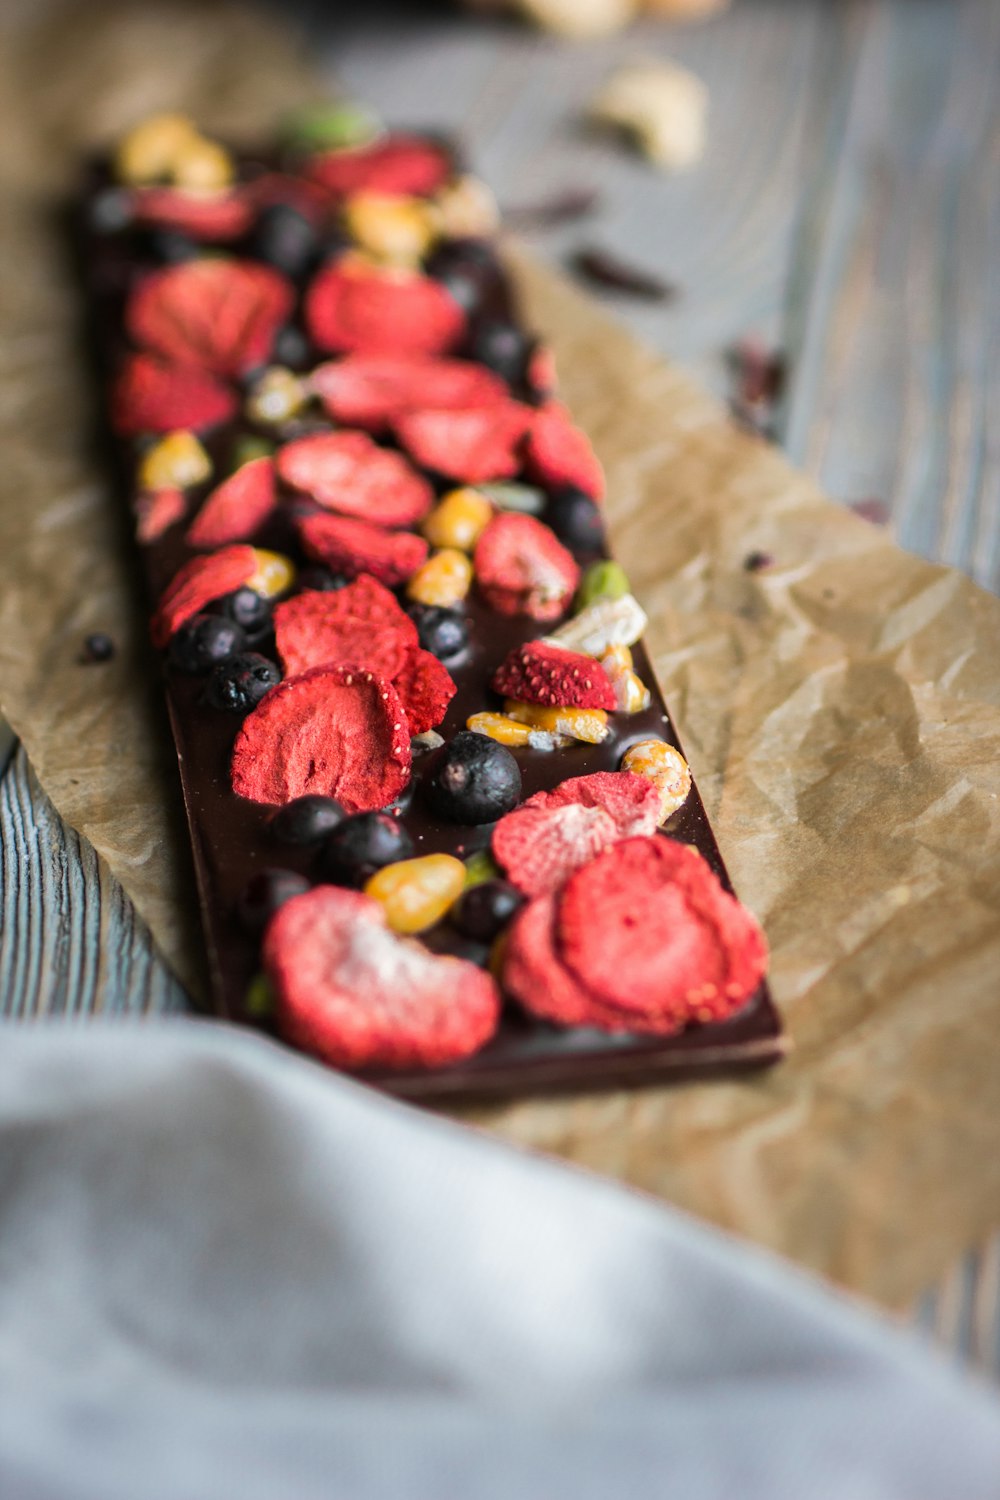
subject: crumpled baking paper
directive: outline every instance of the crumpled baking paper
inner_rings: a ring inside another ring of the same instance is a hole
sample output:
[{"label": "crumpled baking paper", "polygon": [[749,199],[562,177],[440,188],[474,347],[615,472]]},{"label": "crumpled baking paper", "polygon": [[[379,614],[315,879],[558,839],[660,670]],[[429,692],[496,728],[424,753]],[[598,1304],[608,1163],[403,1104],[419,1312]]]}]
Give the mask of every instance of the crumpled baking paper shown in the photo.
[{"label": "crumpled baking paper", "polygon": [[[1000,602],[957,573],[902,553],[885,533],[828,502],[778,452],[735,428],[711,398],[521,252],[510,252],[530,320],[554,342],[567,401],[592,436],[609,473],[609,513],[617,551],[650,615],[650,649],[739,892],[763,920],[773,949],[772,984],[796,1047],[789,1061],[754,1079],[477,1108],[467,1119],[669,1199],[890,1305],[903,1305],[1000,1220]],[[7,275],[0,283],[0,701],[54,804],[95,846],[131,895],[170,965],[195,990],[202,965],[175,765],[149,648],[138,571],[124,521],[90,441],[96,416],[80,339],[80,304],[55,212],[81,151],[156,107],[187,108],[213,130],[265,132],[277,109],[316,90],[281,31],[239,7],[172,4],[60,8],[60,19],[23,27],[4,50],[9,79],[0,78],[0,232]],[[111,665],[81,667],[76,660],[83,635],[106,629],[122,648]],[[775,559],[763,572],[742,565],[755,550]]]}]

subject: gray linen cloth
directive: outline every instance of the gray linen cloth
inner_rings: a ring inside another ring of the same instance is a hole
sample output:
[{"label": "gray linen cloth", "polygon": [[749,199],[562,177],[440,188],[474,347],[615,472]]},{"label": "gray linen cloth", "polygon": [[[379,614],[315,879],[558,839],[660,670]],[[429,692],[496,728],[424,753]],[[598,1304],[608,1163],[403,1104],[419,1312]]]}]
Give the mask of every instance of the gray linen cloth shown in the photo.
[{"label": "gray linen cloth", "polygon": [[385,1100],[253,1036],[181,1021],[138,1026],[0,1028],[0,1498],[11,1500],[517,1500],[677,1496],[687,1500],[995,1500],[1000,1493],[1000,1402],[922,1348],[781,1263],[612,1184],[519,1152],[455,1124]]}]

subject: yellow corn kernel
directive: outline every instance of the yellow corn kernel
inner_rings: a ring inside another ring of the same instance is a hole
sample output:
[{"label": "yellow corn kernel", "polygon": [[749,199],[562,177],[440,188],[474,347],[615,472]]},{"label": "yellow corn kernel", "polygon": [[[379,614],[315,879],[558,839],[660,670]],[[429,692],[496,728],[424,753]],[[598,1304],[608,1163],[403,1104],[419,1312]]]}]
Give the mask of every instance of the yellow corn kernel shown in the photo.
[{"label": "yellow corn kernel", "polygon": [[130,185],[138,185],[158,181],[170,176],[181,153],[200,139],[192,120],[180,114],[159,114],[146,119],[126,135],[119,145],[115,159],[115,172],[119,180]]},{"label": "yellow corn kernel", "polygon": [[212,472],[212,464],[207,452],[194,434],[186,430],[174,430],[157,441],[144,454],[138,467],[137,478],[140,489],[148,491],[163,489],[185,489],[198,484],[209,478]]},{"label": "yellow corn kernel", "polygon": [[420,933],[435,925],[463,891],[465,882],[465,866],[458,858],[444,854],[436,854],[397,862],[384,867],[367,881],[363,891],[383,906],[389,927],[401,934]]},{"label": "yellow corn kernel", "polygon": [[466,722],[466,728],[471,731],[485,735],[504,745],[516,748],[528,746],[531,733],[531,727],[505,715],[493,712],[483,711],[471,715]]},{"label": "yellow corn kernel", "polygon": [[609,647],[600,660],[615,692],[619,712],[630,714],[645,711],[651,700],[650,692],[632,668],[632,656],[629,648],[621,643]]},{"label": "yellow corn kernel", "polygon": [[173,181],[178,187],[190,192],[217,192],[231,186],[234,176],[234,164],[232,156],[224,147],[200,135],[184,143],[175,158],[173,166]]},{"label": "yellow corn kernel", "polygon": [[433,198],[433,213],[439,231],[445,238],[488,238],[499,228],[500,216],[495,197],[485,183],[471,175],[465,175],[441,189]]},{"label": "yellow corn kernel", "polygon": [[279,426],[293,417],[303,408],[309,398],[309,393],[305,382],[284,366],[275,365],[265,370],[255,382],[247,397],[245,409],[249,419],[261,426]]},{"label": "yellow corn kernel", "polygon": [[429,249],[436,236],[431,213],[427,204],[420,199],[387,195],[363,191],[352,196],[346,205],[345,220],[348,233],[360,249],[391,265],[417,266]]},{"label": "yellow corn kernel", "polygon": [[264,549],[255,548],[257,567],[254,573],[246,582],[245,586],[251,589],[262,597],[270,599],[286,593],[294,583],[296,570],[291,560],[284,555]]},{"label": "yellow corn kernel", "polygon": [[655,784],[660,794],[660,812],[659,823],[663,823],[685,803],[691,787],[691,777],[688,765],[678,750],[663,740],[648,739],[635,743],[623,756],[622,769],[642,776]]},{"label": "yellow corn kernel", "polygon": [[504,705],[504,711],[512,718],[537,730],[593,744],[601,743],[610,733],[607,714],[604,710],[561,707],[547,707],[507,700]]},{"label": "yellow corn kernel", "polygon": [[421,531],[433,547],[458,549],[467,552],[472,551],[480,535],[492,518],[493,508],[489,500],[475,488],[463,487],[448,492],[424,520]]},{"label": "yellow corn kernel", "polygon": [[473,570],[471,561],[465,554],[453,548],[444,548],[431,556],[410,579],[406,590],[407,596],[416,602],[432,606],[449,607],[459,604],[467,597],[471,584]]},{"label": "yellow corn kernel", "polygon": [[616,670],[632,670],[633,660],[631,650],[627,645],[615,643],[609,646],[604,654],[600,659],[602,664],[609,675]]}]

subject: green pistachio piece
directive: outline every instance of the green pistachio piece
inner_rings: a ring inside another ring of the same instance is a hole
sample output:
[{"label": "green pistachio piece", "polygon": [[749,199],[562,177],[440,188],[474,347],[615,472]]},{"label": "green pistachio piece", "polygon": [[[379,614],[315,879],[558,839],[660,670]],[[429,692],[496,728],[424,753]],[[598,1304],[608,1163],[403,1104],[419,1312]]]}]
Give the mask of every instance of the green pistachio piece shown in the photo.
[{"label": "green pistachio piece", "polygon": [[275,444],[264,438],[255,435],[245,434],[236,438],[231,453],[231,471],[233,472],[249,462],[258,458],[271,456],[275,451]]},{"label": "green pistachio piece", "polygon": [[382,132],[382,125],[377,115],[365,106],[346,101],[328,101],[304,107],[288,115],[282,123],[281,136],[286,145],[305,150],[332,150],[366,145]]},{"label": "green pistachio piece", "polygon": [[251,981],[246,992],[244,1002],[247,1013],[251,1016],[260,1019],[266,1019],[272,1015],[275,1005],[275,998],[267,977],[262,973],[258,973]]},{"label": "green pistachio piece", "polygon": [[576,613],[601,600],[618,600],[631,592],[627,576],[622,568],[616,561],[602,560],[591,565],[584,571],[576,596],[574,608]]},{"label": "green pistachio piece", "polygon": [[517,483],[493,482],[476,485],[474,488],[488,499],[499,509],[537,516],[543,511],[546,503],[545,493],[541,489]]},{"label": "green pistachio piece", "polygon": [[496,879],[501,875],[501,871],[488,850],[484,849],[476,852],[465,861],[465,889]]}]

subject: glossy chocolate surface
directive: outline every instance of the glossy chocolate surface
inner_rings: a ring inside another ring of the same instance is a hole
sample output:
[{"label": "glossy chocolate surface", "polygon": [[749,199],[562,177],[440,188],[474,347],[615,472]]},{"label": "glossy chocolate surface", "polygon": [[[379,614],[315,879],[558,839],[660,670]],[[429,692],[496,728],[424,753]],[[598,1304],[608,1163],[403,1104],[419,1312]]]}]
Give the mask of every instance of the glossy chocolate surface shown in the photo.
[{"label": "glossy chocolate surface", "polygon": [[[692,1026],[679,1036],[661,1039],[553,1027],[507,1005],[498,1034],[477,1056],[449,1069],[365,1076],[398,1095],[429,1100],[603,1087],[693,1077],[776,1062],[785,1049],[780,1022],[764,984],[745,1008],[728,1022]],[[314,853],[275,845],[267,830],[270,810],[234,795],[228,765],[241,718],[211,709],[203,700],[204,680],[165,668],[166,687],[193,847],[211,969],[214,1007],[224,1018],[264,1026],[247,1007],[247,991],[259,968],[258,943],[235,915],[239,897],[255,872],[272,866],[311,874]],[[141,274],[160,264],[148,235],[127,227],[109,232],[96,226],[95,201],[109,190],[105,169],[94,167],[75,218],[74,240],[90,302],[94,343],[106,378],[112,373],[125,347],[121,318],[126,296]],[[602,745],[579,745],[549,753],[527,749],[514,751],[523,775],[523,796],[554,787],[570,777],[618,769],[624,752],[634,741],[655,736],[680,745],[642,645],[634,647],[635,669],[652,690],[652,705],[643,714],[610,716],[611,733]],[[465,605],[471,646],[462,658],[446,663],[459,689],[439,730],[448,740],[474,711],[501,706],[486,684],[512,646],[545,633],[546,627],[530,619],[501,617],[478,600],[474,591]],[[434,761],[433,753],[414,758],[414,798],[403,819],[419,853],[445,852],[464,857],[489,845],[491,825],[465,826],[440,822],[423,805],[420,785]],[[731,885],[696,787],[666,827],[665,832],[697,847],[730,890]],[[141,548],[151,600],[155,600],[190,553],[183,540],[184,523],[172,527],[160,540]],[[187,516],[228,467],[235,440],[252,433],[275,438],[239,418],[204,439],[215,464],[215,479],[195,491]],[[510,312],[510,291],[498,267],[481,272],[474,315],[495,317]],[[252,540],[305,562],[288,517],[279,517]],[[118,438],[113,451],[123,506],[129,502],[140,444]],[[445,921],[423,939],[435,951],[456,951],[463,941]],[[286,439],[309,427],[298,422],[276,434]],[[252,648],[274,658],[273,637]],[[575,554],[583,565],[606,552]],[[313,350],[307,368],[323,357]]]}]

